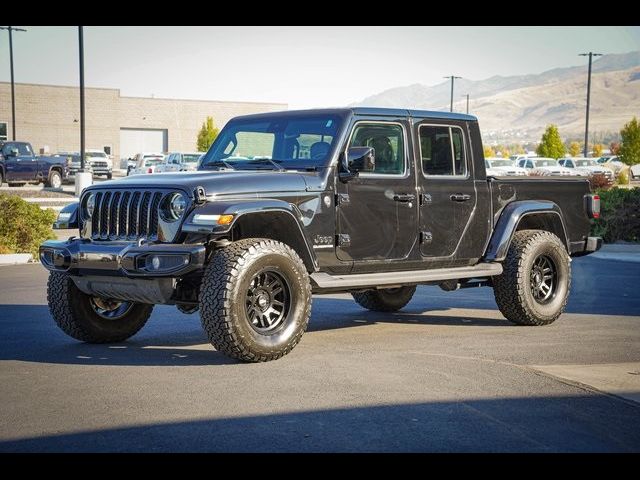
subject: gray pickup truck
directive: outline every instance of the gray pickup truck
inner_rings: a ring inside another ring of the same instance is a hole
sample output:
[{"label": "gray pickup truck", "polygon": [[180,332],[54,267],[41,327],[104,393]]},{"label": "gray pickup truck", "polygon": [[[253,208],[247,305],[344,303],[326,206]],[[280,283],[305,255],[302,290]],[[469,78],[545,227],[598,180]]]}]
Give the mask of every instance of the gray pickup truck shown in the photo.
[{"label": "gray pickup truck", "polygon": [[420,284],[438,285],[445,290],[483,286],[493,287],[498,308],[510,322],[522,325],[547,325],[556,320],[565,309],[571,282],[571,257],[586,255],[600,248],[602,239],[589,236],[591,219],[599,216],[599,197],[590,193],[588,181],[573,177],[495,178],[486,175],[480,131],[475,116],[414,110],[353,108],[269,113],[239,117],[228,122],[194,172],[139,175],[87,187],[78,203],[63,209],[57,224],[60,228],[78,228],[78,236],[65,241],[48,241],[40,247],[41,264],[50,270],[48,297],[51,314],[61,329],[74,338],[89,342],[120,342],[135,334],[147,321],[155,304],[174,304],[184,313],[198,312],[211,344],[223,353],[242,361],[274,360],[292,351],[308,327],[313,293],[349,292],[364,309],[389,312],[405,307]]},{"label": "gray pickup truck", "polygon": [[10,186],[28,183],[44,183],[48,186],[55,188],[60,188],[64,179],[68,176],[68,166],[65,158],[52,156],[36,156],[30,143],[26,142],[12,142],[0,142],[0,185],[6,181]]}]

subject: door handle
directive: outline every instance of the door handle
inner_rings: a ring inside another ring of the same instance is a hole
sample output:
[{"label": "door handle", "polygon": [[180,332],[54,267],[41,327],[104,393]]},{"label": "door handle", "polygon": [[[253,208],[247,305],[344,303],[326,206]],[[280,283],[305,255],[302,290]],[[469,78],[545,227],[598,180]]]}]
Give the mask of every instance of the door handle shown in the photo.
[{"label": "door handle", "polygon": [[415,199],[416,198],[414,194],[396,194],[392,197],[394,201],[399,202],[406,203],[414,201]]},{"label": "door handle", "polygon": [[450,198],[451,200],[457,202],[463,202],[467,201],[471,199],[471,196],[467,194],[454,194],[450,196]]}]

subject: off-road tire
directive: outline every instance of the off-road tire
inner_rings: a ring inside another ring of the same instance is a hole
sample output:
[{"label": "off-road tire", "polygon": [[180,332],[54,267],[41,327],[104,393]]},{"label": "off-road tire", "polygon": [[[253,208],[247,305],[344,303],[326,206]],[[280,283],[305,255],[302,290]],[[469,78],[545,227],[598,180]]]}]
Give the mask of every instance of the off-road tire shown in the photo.
[{"label": "off-road tire", "polygon": [[[246,362],[263,362],[277,359],[289,353],[297,344],[306,330],[310,316],[312,299],[308,273],[303,262],[294,250],[281,242],[269,239],[252,238],[237,241],[216,251],[205,271],[200,292],[200,314],[202,325],[212,345],[219,351],[232,358]],[[247,295],[252,279],[264,269],[273,269],[288,283],[289,293],[288,313],[284,318],[280,327],[269,334],[262,334],[252,327],[246,307]]]},{"label": "off-road tire", "polygon": [[113,176],[113,174],[112,173],[108,173],[106,176],[108,180],[111,180]]},{"label": "off-road tire", "polygon": [[[522,230],[514,234],[507,256],[503,264],[503,273],[493,278],[493,284],[495,300],[502,314],[511,322],[519,325],[534,326],[548,325],[555,321],[564,311],[570,291],[571,275],[570,260],[565,247],[561,240],[554,234],[546,231],[534,230]],[[531,280],[531,274],[534,262],[542,255],[546,256],[552,260],[555,265],[556,273],[556,281],[555,292],[547,304],[541,304],[536,301],[532,292]]]},{"label": "off-road tire", "polygon": [[399,310],[406,306],[411,300],[416,290],[416,286],[405,286],[400,288],[386,289],[368,290],[361,292],[352,293],[353,298],[361,306],[372,311],[381,312],[394,312]]},{"label": "off-road tire", "polygon": [[54,170],[50,172],[50,173],[46,183],[46,187],[56,188],[60,188],[62,185],[62,177],[61,175],[58,171]]},{"label": "off-road tire", "polygon": [[99,316],[93,309],[90,302],[90,296],[79,290],[67,274],[59,272],[50,272],[47,288],[47,298],[50,312],[56,323],[66,334],[78,340],[90,343],[115,343],[123,341],[134,335],[144,326],[152,312],[153,305],[135,303],[127,314],[119,319],[106,319]]}]

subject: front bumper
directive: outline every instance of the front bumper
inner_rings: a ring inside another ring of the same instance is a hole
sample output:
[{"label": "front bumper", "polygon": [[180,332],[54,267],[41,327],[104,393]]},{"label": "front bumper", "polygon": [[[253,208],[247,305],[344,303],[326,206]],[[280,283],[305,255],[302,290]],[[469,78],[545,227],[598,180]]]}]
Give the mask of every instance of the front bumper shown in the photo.
[{"label": "front bumper", "polygon": [[204,268],[206,249],[201,245],[167,244],[150,244],[140,245],[128,242],[97,242],[86,239],[73,238],[66,241],[47,241],[40,246],[39,255],[43,266],[51,271],[65,272],[74,275],[91,275],[137,277],[179,277]]}]

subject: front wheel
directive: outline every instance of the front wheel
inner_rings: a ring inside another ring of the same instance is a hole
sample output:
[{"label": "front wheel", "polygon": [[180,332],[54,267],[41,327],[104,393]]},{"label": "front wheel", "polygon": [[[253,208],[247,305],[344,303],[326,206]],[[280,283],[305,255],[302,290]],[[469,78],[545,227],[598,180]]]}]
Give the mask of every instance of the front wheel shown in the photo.
[{"label": "front wheel", "polygon": [[112,179],[112,173],[108,173],[107,175],[107,179],[110,180]]},{"label": "front wheel", "polygon": [[200,293],[200,314],[203,327],[212,345],[219,351],[230,357],[247,362],[263,362],[277,359],[289,353],[300,340],[307,327],[311,309],[311,287],[307,271],[302,261],[295,251],[285,244],[269,239],[258,239],[254,238],[237,241],[217,251],[205,271]]},{"label": "front wheel", "polygon": [[50,312],[58,326],[68,335],[78,340],[90,343],[110,343],[121,342],[134,335],[144,326],[152,312],[153,306],[144,304],[105,299],[88,295],[78,289],[73,281],[67,274],[58,272],[51,272],[48,281],[47,296]]},{"label": "front wheel", "polygon": [[537,326],[551,324],[562,314],[565,309],[570,289],[571,275],[570,261],[565,246],[557,236],[547,231],[523,230],[515,233],[503,266],[503,274],[493,278],[494,293],[497,305],[504,316],[513,323],[521,325]]}]

